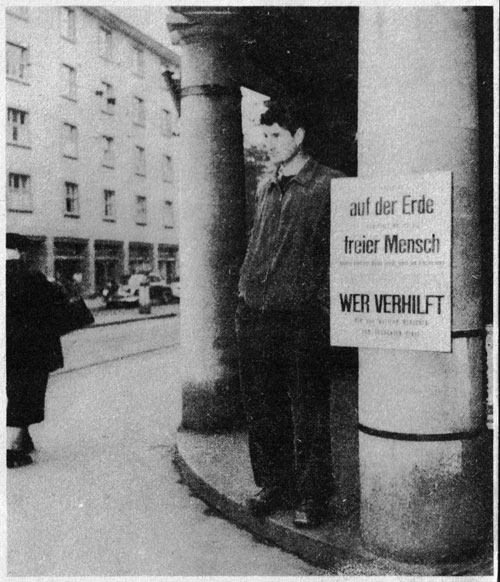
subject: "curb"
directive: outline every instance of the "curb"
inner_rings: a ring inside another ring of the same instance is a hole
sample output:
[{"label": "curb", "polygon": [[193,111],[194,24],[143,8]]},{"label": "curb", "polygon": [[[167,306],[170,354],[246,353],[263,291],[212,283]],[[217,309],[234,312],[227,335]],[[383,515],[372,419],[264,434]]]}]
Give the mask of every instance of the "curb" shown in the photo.
[{"label": "curb", "polygon": [[[454,576],[458,575],[491,576],[493,566],[488,556],[479,556],[472,560],[463,563],[415,564],[400,562],[393,559],[376,555],[364,548],[358,535],[346,530],[334,532],[328,523],[311,530],[298,529],[293,526],[292,512],[280,511],[268,517],[257,518],[250,514],[242,499],[226,492],[220,482],[216,484],[204,475],[202,465],[197,460],[197,455],[211,456],[200,443],[200,434],[191,442],[190,432],[178,431],[174,453],[173,462],[182,479],[194,495],[221,513],[223,517],[260,538],[269,542],[319,568],[327,570],[327,574],[343,575],[342,570],[355,571],[355,576]],[[212,466],[219,461],[217,456],[211,459]]]},{"label": "curb", "polygon": [[175,317],[179,314],[173,313],[167,313],[169,314],[154,315],[143,317],[130,318],[113,321],[101,322],[96,322],[88,327],[90,328],[102,327],[106,326],[117,325],[146,320],[168,318]]},{"label": "curb", "polygon": [[176,443],[174,454],[174,464],[183,479],[195,495],[220,512],[226,518],[245,529],[250,531],[258,537],[272,543],[290,553],[294,554],[315,566],[325,569],[331,569],[339,556],[335,548],[312,538],[292,527],[288,527],[276,519],[271,517],[261,518],[255,518],[240,504],[223,495],[204,481],[202,477],[193,471],[180,452]]}]

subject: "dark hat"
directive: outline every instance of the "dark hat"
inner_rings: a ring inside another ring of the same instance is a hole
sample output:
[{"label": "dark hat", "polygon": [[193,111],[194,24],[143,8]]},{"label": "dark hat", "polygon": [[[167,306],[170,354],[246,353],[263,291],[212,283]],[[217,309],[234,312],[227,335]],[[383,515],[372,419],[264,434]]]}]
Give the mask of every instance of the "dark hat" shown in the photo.
[{"label": "dark hat", "polygon": [[22,253],[23,252],[27,252],[31,246],[31,242],[29,238],[25,236],[15,233],[6,233],[6,249],[15,249]]}]

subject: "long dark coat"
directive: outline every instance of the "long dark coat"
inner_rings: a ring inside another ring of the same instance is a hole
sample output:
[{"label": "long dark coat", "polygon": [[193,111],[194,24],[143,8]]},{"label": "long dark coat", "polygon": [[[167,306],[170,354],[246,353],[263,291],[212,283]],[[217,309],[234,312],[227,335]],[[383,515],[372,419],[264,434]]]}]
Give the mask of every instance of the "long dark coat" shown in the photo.
[{"label": "long dark coat", "polygon": [[64,365],[59,331],[66,312],[67,299],[63,290],[57,285],[49,282],[41,272],[28,272],[20,269],[16,261],[8,261],[6,276],[6,316],[7,396],[7,426],[23,426],[42,421],[44,417],[44,405],[48,374]]}]

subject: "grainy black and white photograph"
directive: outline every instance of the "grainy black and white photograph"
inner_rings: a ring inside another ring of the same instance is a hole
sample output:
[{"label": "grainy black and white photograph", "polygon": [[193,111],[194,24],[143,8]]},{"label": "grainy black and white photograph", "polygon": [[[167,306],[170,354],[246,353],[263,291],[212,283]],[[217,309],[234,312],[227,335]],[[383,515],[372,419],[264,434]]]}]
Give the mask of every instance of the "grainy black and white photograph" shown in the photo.
[{"label": "grainy black and white photograph", "polygon": [[4,141],[2,312],[2,406],[6,422],[1,513],[0,567],[5,578],[144,577],[313,577],[345,579],[497,580],[498,569],[498,1],[467,2],[197,2],[171,6],[161,2],[115,2],[108,5],[2,0]]}]

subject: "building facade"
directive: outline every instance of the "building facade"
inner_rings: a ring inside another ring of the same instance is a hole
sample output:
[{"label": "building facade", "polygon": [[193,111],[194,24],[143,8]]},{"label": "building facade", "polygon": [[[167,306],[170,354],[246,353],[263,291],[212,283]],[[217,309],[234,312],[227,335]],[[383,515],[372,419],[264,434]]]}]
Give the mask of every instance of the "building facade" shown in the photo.
[{"label": "building facade", "polygon": [[174,165],[178,117],[173,94],[169,89],[167,70],[175,75],[180,65],[177,55],[106,10],[98,7],[7,7],[6,12],[6,230],[30,236],[34,244],[33,262],[50,277],[69,277],[78,272],[83,274],[83,288],[87,294],[98,292],[108,280],[139,271],[156,271],[169,280],[177,276],[178,243]]}]

